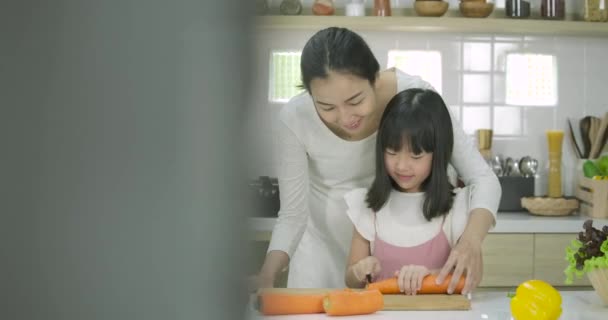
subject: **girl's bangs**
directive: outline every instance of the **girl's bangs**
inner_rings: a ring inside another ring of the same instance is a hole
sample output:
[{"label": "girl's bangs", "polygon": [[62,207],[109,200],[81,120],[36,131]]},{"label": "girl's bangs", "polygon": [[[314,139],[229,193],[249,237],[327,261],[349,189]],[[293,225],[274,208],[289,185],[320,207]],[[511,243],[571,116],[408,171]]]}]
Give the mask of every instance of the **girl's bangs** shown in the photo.
[{"label": "girl's bangs", "polygon": [[412,113],[407,112],[400,116],[387,118],[382,130],[381,143],[382,150],[390,149],[395,151],[399,151],[405,146],[415,154],[419,154],[423,152],[429,153],[435,151],[434,138],[434,131],[429,119],[426,118],[423,113],[419,112]]}]

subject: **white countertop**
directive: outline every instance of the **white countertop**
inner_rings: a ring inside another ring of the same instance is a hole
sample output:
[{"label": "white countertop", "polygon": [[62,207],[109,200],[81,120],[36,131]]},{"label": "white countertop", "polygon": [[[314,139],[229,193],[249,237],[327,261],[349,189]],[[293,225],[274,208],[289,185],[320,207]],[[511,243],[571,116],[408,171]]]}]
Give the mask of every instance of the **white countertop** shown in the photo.
[{"label": "white countertop", "polygon": [[[481,292],[473,294],[471,310],[467,311],[382,311],[372,314],[364,316],[359,316],[339,317],[339,319],[379,320],[415,320],[472,320],[476,319],[491,320],[511,320],[509,299],[505,292]],[[563,311],[560,319],[565,320],[593,320],[608,319],[608,306],[604,306],[598,295],[593,291],[561,291],[562,299],[562,307]],[[265,319],[272,320],[302,320],[325,319],[338,319],[337,317],[332,318],[323,314],[307,315],[273,316],[264,317],[250,307],[246,319],[251,320]]]},{"label": "white countertop", "polygon": [[[497,216],[497,222],[495,227],[489,233],[577,233],[583,230],[582,226],[584,221],[590,218],[586,216],[578,214],[560,217],[556,217],[538,216],[532,215],[527,212],[499,212]],[[276,222],[276,218],[250,218],[250,229],[255,232],[271,232]],[[593,219],[595,228],[600,227],[604,225],[608,225],[608,219]]]}]

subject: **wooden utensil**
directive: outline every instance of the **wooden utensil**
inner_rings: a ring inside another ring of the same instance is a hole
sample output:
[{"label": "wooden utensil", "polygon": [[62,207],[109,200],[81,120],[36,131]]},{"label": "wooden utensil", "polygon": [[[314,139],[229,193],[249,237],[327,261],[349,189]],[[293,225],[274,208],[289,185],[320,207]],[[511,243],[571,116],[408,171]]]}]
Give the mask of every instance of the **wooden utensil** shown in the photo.
[{"label": "wooden utensil", "polygon": [[[459,294],[448,295],[444,294],[436,294],[418,295],[414,296],[402,294],[392,294],[388,295],[383,295],[384,301],[384,311],[390,310],[393,311],[434,310],[470,310],[471,306],[471,301],[464,296]],[[262,289],[258,292],[274,292],[294,294],[310,294],[327,293],[338,289],[333,289],[323,288],[319,289],[293,288],[273,288],[269,289]]]},{"label": "wooden utensil", "polygon": [[591,148],[591,142],[589,138],[589,132],[591,124],[591,116],[586,116],[581,119],[579,123],[580,131],[583,143],[583,158],[588,158]]},{"label": "wooden utensil", "polygon": [[590,128],[589,132],[590,146],[589,157],[592,158],[591,149],[595,142],[596,137],[598,132],[601,121],[599,118],[593,116],[591,117]]},{"label": "wooden utensil", "polygon": [[596,134],[594,139],[589,157],[592,159],[598,158],[603,147],[606,141],[607,134],[606,133],[608,125],[608,111],[602,119],[598,130]]},{"label": "wooden utensil", "polygon": [[575,138],[574,132],[570,119],[567,119],[567,121],[569,129],[569,136],[571,143],[573,146],[574,147],[577,158],[582,158],[582,153]]}]

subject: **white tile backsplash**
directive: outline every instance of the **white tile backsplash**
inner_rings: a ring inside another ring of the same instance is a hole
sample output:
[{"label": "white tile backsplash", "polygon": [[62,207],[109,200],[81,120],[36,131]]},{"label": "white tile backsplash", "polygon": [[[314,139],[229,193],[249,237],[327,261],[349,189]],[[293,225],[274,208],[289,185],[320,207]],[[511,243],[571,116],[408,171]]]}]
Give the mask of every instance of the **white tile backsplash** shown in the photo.
[{"label": "white tile backsplash", "polygon": [[491,76],[490,72],[485,74],[464,74],[463,76],[462,95],[463,103],[484,103],[488,104],[491,100]]},{"label": "white tile backsplash", "polygon": [[463,45],[463,71],[491,71],[492,65],[492,42],[465,42]]},{"label": "white tile backsplash", "polygon": [[[361,34],[371,47],[383,69],[387,66],[388,50],[428,50],[439,51],[442,56],[442,93],[446,103],[469,134],[480,128],[494,128],[493,152],[517,158],[527,155],[540,159],[542,169],[545,165],[547,149],[545,131],[551,129],[567,130],[566,119],[574,119],[576,131],[579,119],[586,115],[602,116],[608,109],[608,38],[548,37],[507,35],[476,35],[445,33],[362,32]],[[262,175],[276,175],[276,122],[280,105],[268,103],[268,65],[270,50],[301,50],[308,39],[315,31],[308,30],[270,31],[266,30],[254,39],[256,45],[253,90],[247,122],[248,138],[252,141],[247,147],[251,152],[250,168],[253,176]],[[558,102],[556,106],[542,107],[505,106],[505,54],[509,52],[520,52],[550,54],[557,57]],[[576,159],[566,134],[563,147],[564,193],[570,194]],[[404,8],[411,7],[413,1],[391,1],[396,7]],[[450,0],[450,6],[458,6],[458,1]],[[344,4],[348,1],[336,1],[336,5]]]}]

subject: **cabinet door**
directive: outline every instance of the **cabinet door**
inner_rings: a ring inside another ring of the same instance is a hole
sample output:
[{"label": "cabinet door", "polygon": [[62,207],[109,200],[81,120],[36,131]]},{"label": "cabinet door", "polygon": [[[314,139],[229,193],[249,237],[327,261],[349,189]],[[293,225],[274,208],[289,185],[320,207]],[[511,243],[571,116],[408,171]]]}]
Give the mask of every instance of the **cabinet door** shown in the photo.
[{"label": "cabinet door", "polygon": [[[562,286],[566,286],[565,282],[565,276],[564,271],[568,264],[565,258],[565,249],[577,235],[575,234],[536,234],[534,246],[535,247],[534,264],[534,278],[543,280],[553,285]],[[590,284],[586,276],[582,278],[574,280],[572,286],[589,286]]]},{"label": "cabinet door", "polygon": [[533,275],[533,261],[534,239],[533,234],[489,234],[484,241],[482,250],[483,254],[484,271],[482,280],[480,287],[492,287],[505,286],[514,287],[527,280],[531,279]]}]

